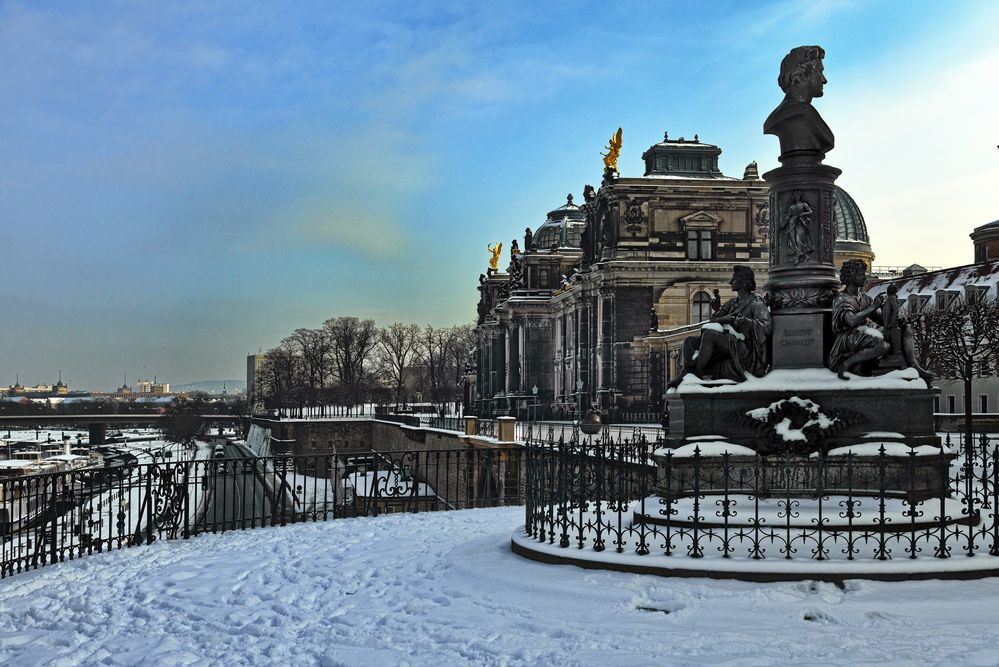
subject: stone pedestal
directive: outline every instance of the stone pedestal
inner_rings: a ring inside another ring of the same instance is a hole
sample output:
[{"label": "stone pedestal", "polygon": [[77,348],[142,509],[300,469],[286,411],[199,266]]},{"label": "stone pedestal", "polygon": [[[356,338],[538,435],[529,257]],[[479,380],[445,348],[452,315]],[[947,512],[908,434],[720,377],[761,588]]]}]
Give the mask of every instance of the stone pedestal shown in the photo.
[{"label": "stone pedestal", "polygon": [[779,167],[763,175],[769,186],[770,227],[770,271],[766,288],[774,324],[772,368],[823,367],[830,347],[829,320],[830,307],[840,284],[833,258],[836,231],[833,216],[835,201],[834,182],[841,172],[834,167],[818,164],[795,164]]},{"label": "stone pedestal", "polygon": [[501,442],[512,442],[515,440],[516,428],[516,420],[514,417],[506,416],[497,417],[497,433],[496,438]]},{"label": "stone pedestal", "polygon": [[[820,447],[825,450],[864,442],[870,433],[878,433],[880,440],[903,443],[910,446],[939,445],[940,439],[935,430],[932,409],[933,398],[938,395],[938,390],[923,388],[885,388],[874,385],[870,388],[840,389],[810,389],[789,384],[786,389],[725,391],[737,387],[732,385],[719,387],[722,391],[707,390],[695,393],[667,393],[671,416],[668,445],[677,447],[708,435],[764,452],[769,444],[765,425],[748,417],[750,411],[762,409],[792,397],[815,403],[827,417],[840,421],[821,438]],[[849,381],[859,385],[864,379],[856,378]]]},{"label": "stone pedestal", "polygon": [[772,354],[775,368],[819,368],[824,366],[829,345],[823,344],[830,340],[828,309],[803,309],[772,314],[773,327]]}]

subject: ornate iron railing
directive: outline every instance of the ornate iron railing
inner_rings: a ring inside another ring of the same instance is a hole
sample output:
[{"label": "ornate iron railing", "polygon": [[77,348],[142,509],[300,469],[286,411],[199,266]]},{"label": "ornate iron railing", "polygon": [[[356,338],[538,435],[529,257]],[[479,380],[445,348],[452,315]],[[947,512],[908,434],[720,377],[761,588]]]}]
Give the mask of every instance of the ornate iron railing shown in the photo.
[{"label": "ornate iron railing", "polygon": [[464,433],[465,427],[464,422],[464,418],[460,417],[433,416],[426,419],[425,423],[428,427],[457,432]]},{"label": "ornate iron railing", "polygon": [[480,418],[476,420],[476,435],[484,437],[489,437],[493,438],[497,437],[497,421],[490,419],[484,419]]},{"label": "ornate iron railing", "polygon": [[187,539],[193,535],[387,513],[437,511],[522,503],[522,449],[457,449],[332,455],[255,457],[181,461],[161,460],[151,463],[87,469],[0,479],[0,577],[104,551],[151,543],[157,540]]},{"label": "ornate iron railing", "polygon": [[672,451],[646,441],[606,441],[599,439],[535,439],[526,445],[525,531],[532,538],[559,547],[666,557],[841,560],[968,556],[984,553],[999,556],[999,527],[994,514],[999,504],[999,452],[994,441],[982,435],[973,442],[953,445],[959,455],[920,457],[925,451],[891,457],[882,445],[872,456],[823,454],[808,458],[715,455]]}]

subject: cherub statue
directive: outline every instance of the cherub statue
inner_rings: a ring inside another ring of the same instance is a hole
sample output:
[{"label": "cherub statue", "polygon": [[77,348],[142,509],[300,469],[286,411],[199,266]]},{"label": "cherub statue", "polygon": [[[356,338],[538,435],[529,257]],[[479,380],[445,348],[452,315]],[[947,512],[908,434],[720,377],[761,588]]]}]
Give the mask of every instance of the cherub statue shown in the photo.
[{"label": "cherub statue", "polygon": [[495,272],[498,268],[498,262],[502,249],[503,245],[501,241],[494,246],[491,244],[487,244],[487,249],[491,254],[489,261],[489,268]]},{"label": "cherub statue", "polygon": [[622,144],[622,128],[619,127],[617,131],[611,138],[608,145],[604,147],[609,151],[606,153],[601,153],[604,157],[605,171],[617,172],[617,162]]}]

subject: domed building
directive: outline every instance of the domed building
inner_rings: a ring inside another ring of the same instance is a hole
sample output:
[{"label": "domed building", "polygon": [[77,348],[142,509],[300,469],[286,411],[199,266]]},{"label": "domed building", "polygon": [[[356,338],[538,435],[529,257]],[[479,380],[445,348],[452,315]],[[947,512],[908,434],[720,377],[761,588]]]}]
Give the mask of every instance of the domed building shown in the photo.
[{"label": "domed building", "polygon": [[997,220],[980,226],[974,229],[970,236],[974,246],[974,262],[979,263],[999,259],[999,220]]},{"label": "domed building", "polygon": [[853,198],[841,187],[835,186],[835,202],[833,215],[836,232],[836,239],[834,247],[834,264],[838,269],[846,260],[861,259],[871,269],[875,255],[871,247],[864,217]]},{"label": "domed building", "polygon": [[580,248],[583,230],[587,224],[584,210],[573,203],[573,194],[568,194],[565,204],[549,212],[546,221],[533,233],[533,244],[540,249],[563,248]]}]

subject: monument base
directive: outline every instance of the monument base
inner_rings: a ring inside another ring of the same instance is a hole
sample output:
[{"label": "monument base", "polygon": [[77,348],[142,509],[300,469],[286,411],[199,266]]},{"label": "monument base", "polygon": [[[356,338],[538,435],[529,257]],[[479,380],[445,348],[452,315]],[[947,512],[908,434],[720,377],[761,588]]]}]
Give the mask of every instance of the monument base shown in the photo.
[{"label": "monument base", "polygon": [[914,447],[940,445],[940,439],[934,430],[933,399],[940,391],[928,387],[912,368],[894,371],[875,377],[849,376],[850,380],[841,380],[827,368],[773,370],[762,378],[753,378],[742,383],[710,383],[689,374],[680,385],[666,394],[671,416],[671,425],[667,440],[669,446],[678,447],[708,436],[747,447],[762,454],[778,453],[782,441],[780,423],[787,419],[783,432],[791,444],[800,444],[803,437],[808,446],[797,446],[795,453],[810,453],[863,443],[873,437]]},{"label": "monument base", "polygon": [[945,494],[949,481],[949,463],[955,456],[943,450],[935,432],[932,405],[938,390],[929,388],[913,369],[893,371],[877,377],[858,377],[843,381],[826,368],[772,370],[768,375],[741,383],[705,382],[688,375],[678,388],[666,394],[672,421],[665,448],[656,456],[661,496],[678,496],[719,491],[749,493],[762,496],[797,496],[848,488],[857,495],[883,495],[923,499]]}]

